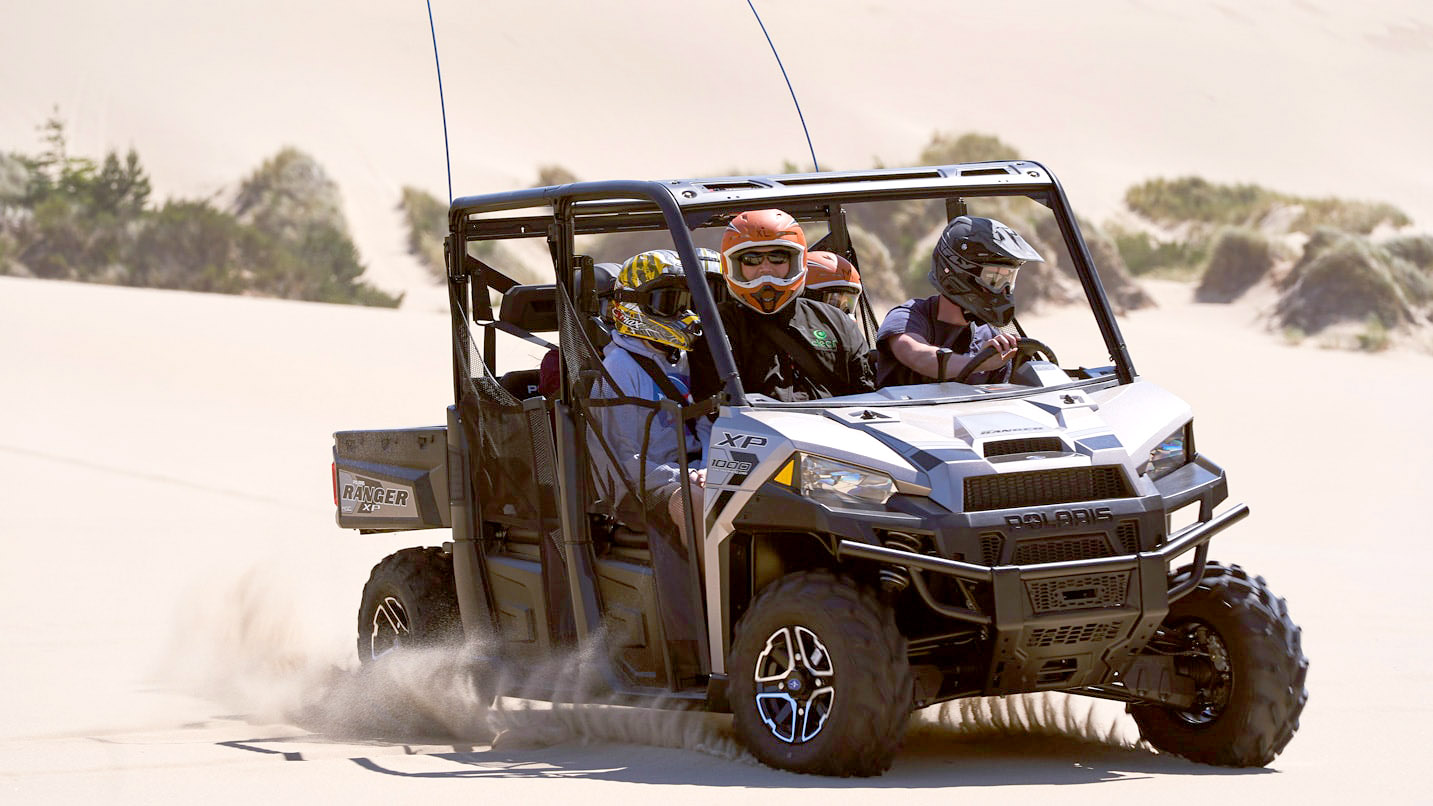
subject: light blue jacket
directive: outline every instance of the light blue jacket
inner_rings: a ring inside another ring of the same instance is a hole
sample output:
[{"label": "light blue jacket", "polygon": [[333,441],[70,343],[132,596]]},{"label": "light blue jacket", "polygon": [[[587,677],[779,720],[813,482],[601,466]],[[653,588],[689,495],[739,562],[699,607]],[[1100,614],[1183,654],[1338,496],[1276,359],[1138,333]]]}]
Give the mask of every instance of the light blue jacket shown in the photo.
[{"label": "light blue jacket", "polygon": [[[678,428],[684,439],[683,450],[702,457],[710,437],[711,423],[708,417],[698,417],[694,426],[683,427],[668,412],[631,405],[596,408],[597,418],[603,438],[632,483],[650,492],[680,479]],[[613,391],[605,381],[599,381],[593,391],[593,398],[633,397],[653,401],[665,400],[666,396],[656,382],[631,355],[636,353],[649,358],[664,369],[678,390],[686,392],[690,387],[685,353],[674,366],[662,351],[639,339],[614,332],[612,342],[605,347],[603,366],[617,388]],[[689,461],[689,470],[703,468],[703,458]],[[644,439],[647,443],[646,456],[641,455]],[[593,446],[594,460],[601,448]],[[599,459],[605,464],[607,458],[603,453]]]}]

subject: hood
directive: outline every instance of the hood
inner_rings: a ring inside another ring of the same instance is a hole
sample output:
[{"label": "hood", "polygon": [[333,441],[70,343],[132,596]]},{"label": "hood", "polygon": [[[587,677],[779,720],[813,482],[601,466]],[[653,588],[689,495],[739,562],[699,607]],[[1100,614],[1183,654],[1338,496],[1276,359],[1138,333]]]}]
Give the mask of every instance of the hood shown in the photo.
[{"label": "hood", "polygon": [[[1052,391],[1015,399],[963,401],[925,406],[873,407],[845,406],[803,413],[766,411],[755,415],[794,443],[797,450],[838,459],[885,472],[902,481],[929,489],[931,499],[956,512],[963,508],[963,479],[972,476],[1114,463],[1126,467],[1131,481],[1139,485],[1138,467],[1155,445],[1190,419],[1191,411],[1183,401],[1153,384],[1138,382],[1105,389]],[[830,429],[830,420],[845,426],[846,437]]]}]

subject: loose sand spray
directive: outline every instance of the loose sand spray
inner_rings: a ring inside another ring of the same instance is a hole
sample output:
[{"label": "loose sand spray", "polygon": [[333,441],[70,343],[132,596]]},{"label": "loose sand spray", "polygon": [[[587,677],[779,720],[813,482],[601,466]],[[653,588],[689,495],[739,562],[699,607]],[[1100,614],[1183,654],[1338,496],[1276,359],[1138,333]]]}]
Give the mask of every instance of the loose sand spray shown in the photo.
[{"label": "loose sand spray", "polygon": [[[489,654],[475,646],[397,652],[370,664],[357,664],[350,634],[318,637],[304,621],[296,590],[271,570],[253,569],[226,587],[210,587],[182,611],[162,677],[170,685],[220,704],[229,713],[259,724],[287,723],[331,739],[417,743],[459,743],[509,749],[542,747],[566,743],[616,743],[683,749],[732,761],[757,763],[732,733],[730,716],[699,712],[626,707],[600,701],[552,704],[512,697],[490,698],[494,675],[504,690],[515,691],[554,680],[579,681],[592,667],[579,651],[538,665],[503,668],[472,660]],[[906,747],[1022,737],[1054,739],[1109,748],[1133,748],[1139,744],[1134,730],[1115,705],[1080,697],[1046,693],[952,701],[920,711],[911,718]]]}]

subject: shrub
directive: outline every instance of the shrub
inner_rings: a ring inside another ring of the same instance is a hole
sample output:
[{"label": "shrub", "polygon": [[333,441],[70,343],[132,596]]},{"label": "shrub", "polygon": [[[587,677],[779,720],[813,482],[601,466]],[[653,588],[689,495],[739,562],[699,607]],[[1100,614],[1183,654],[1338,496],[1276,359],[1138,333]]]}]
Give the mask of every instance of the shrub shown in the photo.
[{"label": "shrub", "polygon": [[243,179],[232,208],[238,219],[272,237],[291,243],[297,243],[305,237],[304,230],[313,226],[326,226],[346,233],[346,224],[341,211],[340,198],[337,186],[312,157],[291,147],[286,147],[260,165],[253,173]]},{"label": "shrub", "polygon": [[203,201],[168,201],[146,221],[138,236],[128,285],[222,293],[239,293],[245,289],[244,275],[247,239],[253,237],[232,215],[218,210]]},{"label": "shrub", "polygon": [[1357,342],[1359,349],[1370,352],[1377,352],[1385,350],[1391,345],[1391,339],[1387,328],[1378,316],[1371,314],[1365,319],[1364,331],[1357,335]]},{"label": "shrub", "polygon": [[539,167],[535,187],[542,187],[569,184],[579,181],[576,175],[565,167],[554,164],[546,164]]},{"label": "shrub", "polygon": [[[1048,302],[1063,303],[1083,300],[1085,295],[1055,218],[1043,215],[1034,229],[1032,242],[1045,258],[1046,264],[1028,264],[1021,269],[1017,286],[1017,305],[1020,301],[1021,285],[1034,281],[1050,270],[1058,271],[1066,280],[1058,289],[1052,279],[1044,282],[1047,290],[1040,295]],[[1132,278],[1115,243],[1091,222],[1078,218],[1078,223],[1110,304],[1116,313],[1153,306],[1154,302]],[[1016,228],[1030,237],[1031,228]]]},{"label": "shrub", "polygon": [[402,215],[407,234],[407,249],[438,281],[446,278],[446,268],[444,264],[443,240],[446,234],[448,205],[432,194],[411,186],[403,186],[397,209]]},{"label": "shrub", "polygon": [[1266,276],[1274,260],[1269,240],[1256,231],[1243,228],[1225,228],[1215,239],[1208,262],[1195,293],[1196,301],[1226,303],[1236,299]]},{"label": "shrub", "polygon": [[1193,223],[1212,225],[1256,226],[1278,206],[1297,205],[1303,210],[1291,227],[1294,231],[1310,232],[1323,226],[1367,235],[1380,225],[1405,226],[1411,221],[1402,211],[1386,203],[1355,201],[1331,198],[1311,199],[1280,193],[1252,184],[1225,185],[1212,183],[1200,177],[1182,177],[1174,179],[1153,179],[1130,188],[1125,195],[1126,204],[1134,212],[1158,224],[1172,226]]},{"label": "shrub", "polygon": [[1418,236],[1406,236],[1392,240],[1385,244],[1385,248],[1394,255],[1408,261],[1424,272],[1433,272],[1433,236],[1422,235]]},{"label": "shrub", "polygon": [[986,161],[1019,159],[1020,155],[1016,149],[995,136],[976,133],[966,133],[958,136],[948,133],[936,132],[920,153],[919,165],[940,165]]},{"label": "shrub", "polygon": [[1174,279],[1186,279],[1197,277],[1200,269],[1208,258],[1209,245],[1205,237],[1197,236],[1184,240],[1159,241],[1144,231],[1127,231],[1111,225],[1109,231],[1111,239],[1130,273],[1135,276],[1147,276]]},{"label": "shrub", "polygon": [[1405,293],[1395,278],[1391,263],[1395,260],[1392,255],[1361,237],[1325,231],[1306,245],[1305,255],[1293,269],[1287,289],[1276,304],[1275,318],[1278,325],[1296,327],[1306,333],[1314,333],[1339,322],[1366,322],[1371,317],[1378,319],[1386,329],[1412,320],[1412,315]]}]

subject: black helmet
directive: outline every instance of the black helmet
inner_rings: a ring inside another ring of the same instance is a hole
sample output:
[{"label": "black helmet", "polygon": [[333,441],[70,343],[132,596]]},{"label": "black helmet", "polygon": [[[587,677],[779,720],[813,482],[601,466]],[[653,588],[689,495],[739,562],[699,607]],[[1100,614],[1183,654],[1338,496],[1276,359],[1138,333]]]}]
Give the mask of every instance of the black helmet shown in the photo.
[{"label": "black helmet", "polygon": [[1026,262],[1043,262],[1043,258],[1014,230],[994,219],[960,215],[949,222],[933,250],[929,280],[942,295],[957,305],[972,318],[998,326],[1008,325],[1014,314],[1012,295],[1017,269]]},{"label": "black helmet", "polygon": [[[592,290],[597,298],[599,317],[605,326],[610,327],[612,323],[610,307],[612,293],[617,285],[617,278],[621,267],[619,263],[595,263],[593,277],[594,286]],[[582,280],[580,272],[577,281],[580,287]]]}]

